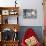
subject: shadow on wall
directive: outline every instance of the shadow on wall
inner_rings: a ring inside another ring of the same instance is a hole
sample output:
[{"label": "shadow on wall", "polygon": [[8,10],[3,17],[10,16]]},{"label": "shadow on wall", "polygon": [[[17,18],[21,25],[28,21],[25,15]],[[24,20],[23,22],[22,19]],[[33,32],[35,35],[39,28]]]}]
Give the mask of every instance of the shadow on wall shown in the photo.
[{"label": "shadow on wall", "polygon": [[43,33],[42,26],[21,26],[20,29],[19,35],[20,43],[22,39],[25,32],[28,28],[32,28],[34,31],[35,32],[36,32],[38,38],[41,43],[43,42]]}]

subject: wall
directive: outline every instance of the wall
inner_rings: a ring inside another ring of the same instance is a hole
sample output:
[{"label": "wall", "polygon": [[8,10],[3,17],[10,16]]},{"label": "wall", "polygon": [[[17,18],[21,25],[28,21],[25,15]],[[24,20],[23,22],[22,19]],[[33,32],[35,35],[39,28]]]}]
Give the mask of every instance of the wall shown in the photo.
[{"label": "wall", "polygon": [[[19,16],[20,14],[19,20],[19,24],[22,26],[43,26],[43,11],[42,0],[17,0],[17,2],[20,7],[20,9],[19,13],[20,11]],[[35,19],[29,18],[31,19],[24,19],[23,16],[23,9],[36,9],[37,11],[37,18]],[[14,1],[16,0],[8,0],[10,1],[6,0],[0,0],[0,6],[4,7],[5,5],[5,7],[8,6],[14,6],[15,5]]]},{"label": "wall", "polygon": [[31,0],[27,1],[29,0],[24,0],[24,1],[18,1],[18,3],[21,2],[20,3],[22,7],[21,9],[35,9],[37,10],[37,18],[35,19],[30,18],[32,19],[24,19],[23,16],[22,12],[23,13],[22,11],[24,10],[21,10],[20,14],[21,12],[20,16],[19,20],[20,18],[20,25],[23,26],[43,26],[43,11],[42,0]]},{"label": "wall", "polygon": [[16,0],[0,0],[0,6],[3,7],[7,7],[14,6],[15,3],[13,2]]}]

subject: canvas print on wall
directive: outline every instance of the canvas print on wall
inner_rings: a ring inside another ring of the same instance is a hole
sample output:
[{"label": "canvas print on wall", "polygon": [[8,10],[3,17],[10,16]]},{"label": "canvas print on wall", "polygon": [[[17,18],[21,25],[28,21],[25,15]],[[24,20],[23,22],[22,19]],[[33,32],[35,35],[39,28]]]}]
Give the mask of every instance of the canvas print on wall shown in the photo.
[{"label": "canvas print on wall", "polygon": [[26,18],[37,18],[37,10],[35,9],[23,9],[23,17]]}]

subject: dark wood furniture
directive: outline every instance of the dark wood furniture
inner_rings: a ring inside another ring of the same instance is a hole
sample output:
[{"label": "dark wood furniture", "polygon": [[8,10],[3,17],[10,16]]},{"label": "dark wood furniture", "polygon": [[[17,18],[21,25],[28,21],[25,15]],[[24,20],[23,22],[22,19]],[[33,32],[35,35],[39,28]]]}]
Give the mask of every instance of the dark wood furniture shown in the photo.
[{"label": "dark wood furniture", "polygon": [[[18,46],[19,39],[14,41],[14,40],[8,40],[7,42],[6,40],[2,40],[2,33],[5,28],[8,28],[14,31],[14,32],[18,32],[19,31],[18,16],[19,16],[19,7],[0,7],[0,32],[1,32],[1,38],[0,39],[1,39],[1,41],[0,41],[0,46]],[[11,17],[14,16],[15,17],[17,16],[16,20],[17,19],[17,21],[16,21],[17,23],[14,23],[14,24],[9,24],[7,17],[11,16]],[[16,31],[15,31],[16,28]],[[6,18],[6,19],[5,19]],[[5,21],[4,21],[5,20]]]}]

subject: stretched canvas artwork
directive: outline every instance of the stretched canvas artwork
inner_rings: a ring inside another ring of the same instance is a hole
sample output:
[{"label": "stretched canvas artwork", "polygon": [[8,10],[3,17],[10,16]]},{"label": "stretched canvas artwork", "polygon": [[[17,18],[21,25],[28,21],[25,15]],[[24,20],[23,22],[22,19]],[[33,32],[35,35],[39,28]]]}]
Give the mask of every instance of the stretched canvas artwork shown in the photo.
[{"label": "stretched canvas artwork", "polygon": [[37,18],[37,10],[35,9],[23,9],[23,17],[26,18]]}]

